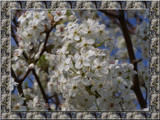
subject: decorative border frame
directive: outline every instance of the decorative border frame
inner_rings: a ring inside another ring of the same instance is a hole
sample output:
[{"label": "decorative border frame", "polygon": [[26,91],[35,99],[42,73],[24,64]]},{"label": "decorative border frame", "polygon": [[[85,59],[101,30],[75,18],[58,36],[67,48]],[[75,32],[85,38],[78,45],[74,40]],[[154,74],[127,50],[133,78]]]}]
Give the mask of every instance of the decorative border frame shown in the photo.
[{"label": "decorative border frame", "polygon": [[[0,63],[1,69],[0,76],[1,98],[0,96],[1,102],[1,118],[4,119],[160,119],[160,88],[159,90],[160,82],[160,40],[159,35],[160,37],[160,1],[146,1],[148,2],[140,1],[123,1],[121,5],[119,1],[100,1],[67,1],[67,8],[74,9],[81,9],[86,8],[86,3],[92,9],[118,9],[116,8],[132,10],[130,9],[149,9],[150,13],[150,51],[150,75],[151,81],[150,79],[149,100],[150,102],[149,111],[122,112],[110,112],[104,111],[100,112],[92,111],[94,112],[89,111],[83,112],[66,111],[46,112],[42,111],[42,112],[21,112],[16,111],[16,112],[11,111],[10,92],[10,64],[11,66],[10,59],[10,48],[11,50],[10,41],[10,26],[11,22],[10,20],[11,14],[11,10],[15,8],[24,9],[49,9],[62,8],[61,3],[66,1],[47,1],[48,3],[41,1],[22,1],[22,4],[16,1],[0,1],[0,5],[1,7],[0,12],[1,22],[0,27],[1,25],[1,32],[0,36],[1,36],[0,46],[1,52],[0,51],[1,65]],[[111,7],[107,6],[111,3],[113,6]],[[97,114],[97,118],[95,118],[95,114]]]}]

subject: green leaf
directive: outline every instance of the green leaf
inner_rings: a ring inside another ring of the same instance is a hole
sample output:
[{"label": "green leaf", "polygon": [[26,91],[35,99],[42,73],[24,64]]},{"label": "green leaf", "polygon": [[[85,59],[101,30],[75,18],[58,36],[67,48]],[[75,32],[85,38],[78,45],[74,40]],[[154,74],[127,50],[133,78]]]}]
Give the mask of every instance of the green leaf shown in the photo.
[{"label": "green leaf", "polygon": [[38,67],[47,72],[49,65],[48,61],[45,57],[45,55],[42,55],[39,60],[37,64]]},{"label": "green leaf", "polygon": [[72,15],[71,11],[67,10],[66,15],[68,17]]}]

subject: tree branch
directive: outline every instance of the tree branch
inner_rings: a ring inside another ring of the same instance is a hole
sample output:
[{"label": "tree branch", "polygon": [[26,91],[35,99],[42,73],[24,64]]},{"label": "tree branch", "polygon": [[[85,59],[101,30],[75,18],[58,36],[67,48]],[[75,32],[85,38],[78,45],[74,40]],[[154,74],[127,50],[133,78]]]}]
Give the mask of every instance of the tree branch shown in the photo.
[{"label": "tree branch", "polygon": [[137,61],[135,57],[135,56],[132,43],[131,41],[130,34],[129,34],[125,19],[124,11],[122,10],[120,10],[120,14],[119,21],[122,27],[121,30],[122,28],[123,35],[125,39],[126,44],[129,56],[130,62],[134,65],[134,69],[137,73],[134,77],[133,75],[133,84],[132,88],[135,93],[139,103],[141,107],[141,109],[146,108],[147,106],[147,104],[144,98],[143,97],[140,87],[139,80],[138,81],[138,76],[137,62],[134,61]]},{"label": "tree branch", "polygon": [[[47,103],[49,106],[48,100],[48,96],[47,96],[43,87],[39,78],[39,77],[36,72],[34,68],[33,67],[32,72],[37,82],[41,92],[44,100],[46,104]],[[50,106],[48,109],[49,110],[51,110]]]},{"label": "tree branch", "polygon": [[30,73],[31,69],[28,69],[26,73],[24,75],[19,81],[19,83],[21,83],[25,80],[29,73]]},{"label": "tree branch", "polygon": [[42,85],[38,75],[37,74],[35,70],[36,69],[32,69],[32,72],[37,82],[43,97],[44,100],[47,104],[48,102],[48,98]]},{"label": "tree branch", "polygon": [[60,103],[57,93],[55,93],[54,98],[55,96],[56,103],[56,107],[57,111],[59,107],[60,110],[62,109],[58,106],[60,105]]},{"label": "tree branch", "polygon": [[97,2],[95,1],[93,1],[95,5],[95,6],[97,10]]},{"label": "tree branch", "polygon": [[39,58],[35,60],[35,63],[37,63],[40,58],[46,50],[46,46],[50,33],[52,30],[55,24],[54,24],[46,34],[46,36],[45,40],[44,45],[41,52],[40,53],[40,54]]},{"label": "tree branch", "polygon": [[[25,98],[24,93],[22,87],[22,83],[20,83],[19,82],[19,81],[12,67],[11,68],[11,74],[15,81],[15,82],[19,83],[17,88],[20,95],[23,95],[21,96]],[[27,100],[24,100],[24,105],[27,106],[26,101]]]},{"label": "tree branch", "polygon": [[70,5],[71,9],[72,7],[72,2],[71,1],[67,1]]},{"label": "tree branch", "polygon": [[114,17],[115,18],[119,18],[119,15],[114,14],[105,10],[98,10],[103,13],[107,16]]}]

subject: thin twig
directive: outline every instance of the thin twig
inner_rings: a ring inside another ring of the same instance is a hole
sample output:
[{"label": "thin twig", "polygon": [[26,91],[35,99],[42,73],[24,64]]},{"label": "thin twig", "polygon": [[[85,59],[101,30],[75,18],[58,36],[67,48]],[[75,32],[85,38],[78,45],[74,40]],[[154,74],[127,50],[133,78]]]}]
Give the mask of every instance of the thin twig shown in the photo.
[{"label": "thin twig", "polygon": [[103,13],[107,16],[108,16],[111,21],[116,24],[121,28],[121,26],[119,22],[117,20],[119,17],[120,16],[113,13],[109,12],[105,10],[98,10]]},{"label": "thin twig", "polygon": [[95,5],[95,6],[97,10],[97,2],[95,1],[93,1]]},{"label": "thin twig", "polygon": [[[47,96],[43,87],[39,78],[39,77],[36,72],[34,68],[33,67],[32,72],[37,82],[40,89],[42,95],[45,102],[46,103],[49,105],[48,100],[48,96]],[[51,110],[50,106],[48,109],[49,110]]]},{"label": "thin twig", "polygon": [[146,9],[147,7],[147,1],[143,1],[145,5]]},{"label": "thin twig", "polygon": [[105,10],[98,10],[108,16],[116,18],[119,18],[119,15],[114,14]]},{"label": "thin twig", "polygon": [[21,1],[17,1],[20,3],[20,7],[22,8],[22,4]]},{"label": "thin twig", "polygon": [[137,59],[139,60],[134,60],[133,63],[138,63],[142,61],[144,59]]},{"label": "thin twig", "polygon": [[45,6],[47,9],[47,3],[46,2],[48,1],[44,1]]},{"label": "thin twig", "polygon": [[29,74],[31,70],[32,69],[28,69],[26,73],[24,75],[19,81],[19,83],[22,83],[26,78]]},{"label": "thin twig", "polygon": [[56,109],[57,111],[59,107],[60,110],[62,109],[58,106],[60,105],[60,101],[58,97],[58,94],[56,92],[54,96],[55,97],[56,103]]},{"label": "thin twig", "polygon": [[71,9],[72,7],[72,2],[70,1],[68,1],[70,5]]},{"label": "thin twig", "polygon": [[39,78],[39,77],[36,72],[35,69],[32,69],[32,72],[39,86],[41,92],[44,100],[45,100],[46,103],[48,103],[47,99],[47,95],[46,95],[43,87]]},{"label": "thin twig", "polygon": [[47,99],[51,99],[56,95],[51,95],[53,96],[48,96]]},{"label": "thin twig", "polygon": [[119,3],[121,7],[122,10],[122,2],[120,0]]}]

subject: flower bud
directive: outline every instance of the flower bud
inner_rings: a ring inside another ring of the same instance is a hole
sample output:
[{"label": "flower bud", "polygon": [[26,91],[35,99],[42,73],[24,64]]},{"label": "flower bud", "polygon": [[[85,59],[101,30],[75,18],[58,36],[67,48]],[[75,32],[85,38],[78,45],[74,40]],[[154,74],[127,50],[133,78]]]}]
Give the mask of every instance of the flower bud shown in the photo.
[{"label": "flower bud", "polygon": [[34,68],[34,64],[32,63],[29,65],[29,69],[33,69]]},{"label": "flower bud", "polygon": [[39,59],[40,55],[38,52],[35,56],[35,60]]},{"label": "flower bud", "polygon": [[76,18],[74,15],[71,15],[69,18],[69,20],[73,21],[77,19]]}]

